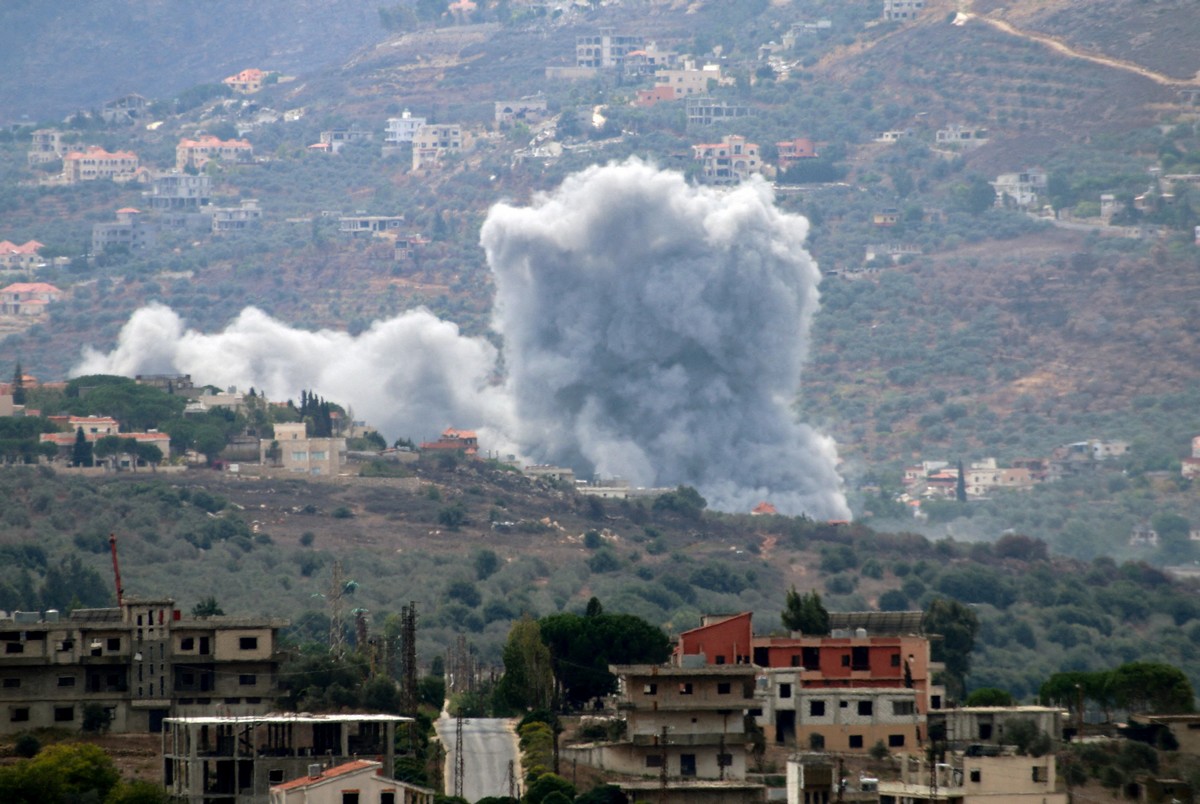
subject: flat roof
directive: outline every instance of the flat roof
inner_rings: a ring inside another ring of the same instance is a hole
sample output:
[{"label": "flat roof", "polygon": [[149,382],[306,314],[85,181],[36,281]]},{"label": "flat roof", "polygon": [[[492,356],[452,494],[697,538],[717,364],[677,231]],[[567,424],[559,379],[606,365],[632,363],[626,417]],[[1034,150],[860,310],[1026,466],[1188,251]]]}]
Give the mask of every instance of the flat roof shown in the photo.
[{"label": "flat roof", "polygon": [[190,725],[220,725],[270,723],[323,723],[346,722],[390,722],[397,723],[414,721],[411,717],[381,714],[322,714],[300,713],[273,713],[257,716],[209,716],[166,718],[163,722]]},{"label": "flat roof", "polygon": [[729,665],[706,665],[695,667],[684,667],[672,665],[609,665],[609,671],[617,675],[642,676],[743,676],[754,677],[760,668],[751,664],[731,664]]}]

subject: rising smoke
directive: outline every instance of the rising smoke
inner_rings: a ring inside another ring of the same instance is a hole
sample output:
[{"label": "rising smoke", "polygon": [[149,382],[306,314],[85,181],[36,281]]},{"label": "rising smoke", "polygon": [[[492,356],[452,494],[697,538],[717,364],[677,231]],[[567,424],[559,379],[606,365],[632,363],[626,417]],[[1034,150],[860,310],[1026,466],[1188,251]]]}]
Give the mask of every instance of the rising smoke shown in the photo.
[{"label": "rising smoke", "polygon": [[334,400],[353,402],[356,413],[395,435],[425,435],[450,424],[478,427],[483,444],[539,462],[568,465],[585,475],[622,476],[639,485],[696,485],[715,507],[743,511],[767,499],[782,512],[826,518],[847,517],[834,442],[797,420],[793,407],[817,302],[818,268],[803,247],[808,222],[775,209],[768,185],[757,180],[728,191],[690,187],[681,176],[635,161],[584,170],[526,208],[500,204],[491,209],[480,236],[497,286],[493,326],[503,340],[504,384],[492,383],[499,356],[486,340],[463,337],[454,326],[420,309],[377,324],[361,335],[298,331],[249,308],[219,335],[185,331],[180,318],[164,306],[145,307],[130,318],[113,353],[88,352],[75,373],[187,372],[210,383],[260,387],[278,399],[308,387]]}]

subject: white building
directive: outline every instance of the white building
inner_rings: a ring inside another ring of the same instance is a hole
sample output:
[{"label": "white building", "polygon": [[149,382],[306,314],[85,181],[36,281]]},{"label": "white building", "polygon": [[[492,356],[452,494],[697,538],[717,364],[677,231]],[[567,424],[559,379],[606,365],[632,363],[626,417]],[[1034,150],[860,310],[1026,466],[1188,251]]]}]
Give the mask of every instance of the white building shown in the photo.
[{"label": "white building", "polygon": [[274,425],[274,439],[261,439],[260,444],[260,460],[262,464],[278,466],[289,472],[318,476],[336,476],[346,460],[346,439],[333,437],[311,438],[307,436],[307,425],[303,422],[279,423]]},{"label": "white building", "polygon": [[435,794],[433,790],[405,783],[382,775],[382,762],[357,759],[329,768],[323,768],[321,764],[314,764],[309,769],[307,775],[270,788],[270,804],[345,804],[348,800],[370,804],[432,804]]},{"label": "white building", "polygon": [[426,124],[427,120],[423,117],[414,117],[408,109],[404,109],[400,117],[396,118],[388,118],[385,131],[385,145],[397,145],[413,142],[419,129]]}]

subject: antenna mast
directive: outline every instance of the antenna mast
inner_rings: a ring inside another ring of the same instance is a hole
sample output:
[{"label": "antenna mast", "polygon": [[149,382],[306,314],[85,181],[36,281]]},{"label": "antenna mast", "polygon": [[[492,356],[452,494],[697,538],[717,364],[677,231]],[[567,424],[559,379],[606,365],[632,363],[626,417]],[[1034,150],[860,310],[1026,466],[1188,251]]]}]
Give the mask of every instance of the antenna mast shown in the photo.
[{"label": "antenna mast", "polygon": [[110,533],[109,542],[115,580],[115,587],[118,606],[123,606],[123,588],[119,568],[117,548],[117,539],[114,533]]}]

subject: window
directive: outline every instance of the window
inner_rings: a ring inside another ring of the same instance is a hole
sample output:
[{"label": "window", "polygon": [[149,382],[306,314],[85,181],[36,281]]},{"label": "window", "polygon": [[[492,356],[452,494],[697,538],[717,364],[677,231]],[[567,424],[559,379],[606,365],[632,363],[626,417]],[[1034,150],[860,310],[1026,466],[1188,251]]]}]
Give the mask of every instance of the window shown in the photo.
[{"label": "window", "polygon": [[930,699],[930,707],[935,710],[940,710],[942,707],[942,700],[940,695],[932,695]]},{"label": "window", "polygon": [[663,767],[663,758],[661,754],[651,754],[646,756],[645,761],[645,766],[648,768],[659,768]]},{"label": "window", "polygon": [[54,722],[72,722],[74,719],[74,706],[66,706],[64,707],[54,707]]},{"label": "window", "polygon": [[726,657],[723,655],[719,655],[715,657],[715,665],[722,665],[726,664]]},{"label": "window", "polygon": [[657,683],[646,683],[643,688],[643,694],[648,695],[656,695],[657,691]]},{"label": "window", "polygon": [[969,772],[969,778],[972,783],[981,783],[981,770],[977,768],[972,768]]},{"label": "window", "polygon": [[56,643],[56,650],[60,652],[69,651],[73,650],[73,640],[69,639],[66,639]]},{"label": "window", "polygon": [[899,653],[895,653],[890,656],[890,665],[893,667],[900,667],[900,658],[901,658]]},{"label": "window", "polygon": [[892,700],[892,714],[898,716],[910,716],[914,714],[915,710],[914,702],[910,700]]},{"label": "window", "polygon": [[873,712],[873,702],[869,700],[861,700],[857,702],[857,711],[859,716],[868,717],[872,716]]},{"label": "window", "polygon": [[245,686],[253,686],[257,684],[256,674],[241,674],[239,677],[239,684]]},{"label": "window", "polygon": [[719,767],[728,767],[732,766],[732,755],[729,753],[718,753],[717,758],[717,763]]},{"label": "window", "polygon": [[731,693],[731,682],[718,682],[717,687],[717,694],[722,695],[727,695]]},{"label": "window", "polygon": [[850,735],[848,744],[850,749],[861,749],[863,746],[863,735]]},{"label": "window", "polygon": [[1032,766],[1032,781],[1039,783],[1047,783],[1049,778],[1047,766]]},{"label": "window", "polygon": [[791,667],[801,667],[801,659],[800,655],[791,655]]},{"label": "window", "polygon": [[810,733],[809,740],[811,750],[816,751],[823,751],[825,748],[825,739],[823,735],[816,733]]},{"label": "window", "polygon": [[680,759],[680,776],[696,776],[696,756],[693,754],[681,754]]},{"label": "window", "polygon": [[789,683],[783,683],[779,685],[779,697],[782,699],[788,699],[792,697],[792,685]]},{"label": "window", "polygon": [[292,451],[292,461],[304,461],[308,458],[307,451]]},{"label": "window", "polygon": [[284,783],[284,773],[283,769],[268,769],[268,781],[271,785]]},{"label": "window", "polygon": [[763,709],[760,707],[756,707],[748,710],[748,714],[753,717],[761,717],[763,714]]},{"label": "window", "polygon": [[229,705],[237,704],[241,703],[241,699],[238,697],[227,697],[223,699],[223,703]]},{"label": "window", "polygon": [[194,637],[183,637],[180,641],[180,651],[193,651],[195,648],[195,641]]},{"label": "window", "polygon": [[20,688],[20,678],[4,678],[2,684],[3,688]]},{"label": "window", "polygon": [[359,791],[355,790],[356,791],[342,791],[342,804],[359,804]]},{"label": "window", "polygon": [[14,654],[23,653],[24,645],[18,642],[7,642],[5,645],[5,653]]},{"label": "window", "polygon": [[905,735],[901,734],[893,734],[888,736],[888,746],[893,748],[898,747],[903,747],[905,744]]},{"label": "window", "polygon": [[315,461],[322,461],[327,459],[327,452],[323,451],[312,451],[311,454],[311,459]]},{"label": "window", "polygon": [[396,796],[395,791],[382,791],[380,794],[380,804],[395,804]]},{"label": "window", "polygon": [[870,669],[869,654],[869,647],[851,647],[852,654],[851,669],[855,671],[865,671]]},{"label": "window", "polygon": [[18,707],[10,710],[10,722],[27,722],[30,718],[30,709],[27,707]]},{"label": "window", "polygon": [[807,669],[815,670],[819,668],[820,664],[820,648],[816,647],[806,647],[802,649],[802,664]]},{"label": "window", "polygon": [[239,648],[242,650],[256,650],[258,647],[258,637],[239,637]]},{"label": "window", "polygon": [[989,723],[979,723],[979,740],[991,740],[993,733],[993,724]]},{"label": "window", "polygon": [[850,667],[850,657],[848,654],[844,654],[840,657],[841,659],[841,667]]},{"label": "window", "polygon": [[689,682],[684,682],[679,684],[679,694],[684,695],[689,695],[693,694],[693,684]]},{"label": "window", "polygon": [[109,651],[116,652],[121,650],[121,641],[119,637],[114,638],[108,638],[106,642],[106,649]]},{"label": "window", "polygon": [[73,676],[59,676],[57,680],[57,687],[74,687],[76,684],[76,678]]},{"label": "window", "polygon": [[812,717],[824,717],[826,713],[826,702],[823,700],[811,700],[809,703],[809,715]]}]

